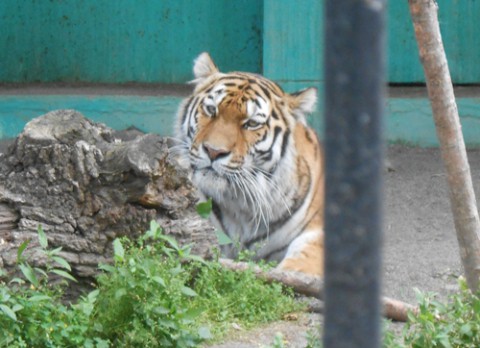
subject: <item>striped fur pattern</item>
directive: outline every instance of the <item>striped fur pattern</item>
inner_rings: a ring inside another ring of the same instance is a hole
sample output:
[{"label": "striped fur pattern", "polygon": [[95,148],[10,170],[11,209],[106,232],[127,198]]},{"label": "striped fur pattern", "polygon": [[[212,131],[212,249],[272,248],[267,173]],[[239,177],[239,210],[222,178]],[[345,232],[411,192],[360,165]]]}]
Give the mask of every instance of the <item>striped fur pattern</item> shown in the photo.
[{"label": "striped fur pattern", "polygon": [[281,268],[319,275],[323,274],[323,194],[324,188],[323,155],[316,133],[306,125],[305,115],[313,111],[316,103],[316,90],[312,88],[288,95],[275,83],[259,75],[241,72],[221,73],[207,53],[202,53],[194,62],[194,93],[182,103],[178,112],[177,137],[179,144],[176,148],[181,162],[191,169],[193,182],[205,197],[211,197],[213,202],[213,222],[235,242],[221,249],[228,257],[235,257],[240,249],[251,249],[259,259],[279,261]]}]

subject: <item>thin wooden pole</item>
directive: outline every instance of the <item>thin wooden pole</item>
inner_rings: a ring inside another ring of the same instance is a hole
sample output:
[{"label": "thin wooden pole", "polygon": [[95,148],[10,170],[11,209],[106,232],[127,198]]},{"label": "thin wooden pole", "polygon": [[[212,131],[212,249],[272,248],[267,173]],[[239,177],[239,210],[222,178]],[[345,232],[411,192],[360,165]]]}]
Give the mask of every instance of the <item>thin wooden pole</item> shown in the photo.
[{"label": "thin wooden pole", "polygon": [[447,60],[443,45],[437,16],[438,8],[437,3],[432,0],[409,0],[409,6],[419,50],[420,59],[423,65],[430,100],[438,138],[440,144],[443,161],[446,169],[450,194],[451,207],[462,261],[468,285],[471,290],[479,290],[480,268],[480,223],[468,160]]}]

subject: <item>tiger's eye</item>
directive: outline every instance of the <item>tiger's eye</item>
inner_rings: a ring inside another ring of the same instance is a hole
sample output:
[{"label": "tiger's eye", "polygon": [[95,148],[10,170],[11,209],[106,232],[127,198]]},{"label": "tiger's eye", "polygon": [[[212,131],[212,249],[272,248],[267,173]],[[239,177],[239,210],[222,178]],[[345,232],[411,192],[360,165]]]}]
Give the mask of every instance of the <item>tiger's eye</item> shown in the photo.
[{"label": "tiger's eye", "polygon": [[262,124],[254,120],[250,120],[248,121],[244,124],[245,129],[246,128],[256,128],[260,126]]},{"label": "tiger's eye", "polygon": [[207,112],[210,116],[214,116],[216,113],[216,107],[212,105],[208,105],[206,106],[205,107],[205,108]]}]

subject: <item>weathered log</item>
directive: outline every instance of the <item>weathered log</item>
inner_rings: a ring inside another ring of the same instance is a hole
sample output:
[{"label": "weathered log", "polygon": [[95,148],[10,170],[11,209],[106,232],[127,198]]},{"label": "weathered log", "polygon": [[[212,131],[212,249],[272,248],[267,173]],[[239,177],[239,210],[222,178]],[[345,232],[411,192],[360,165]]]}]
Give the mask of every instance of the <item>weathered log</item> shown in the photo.
[{"label": "weathered log", "polygon": [[[119,134],[104,125],[92,122],[74,110],[58,110],[30,121],[15,141],[4,154],[0,154],[0,266],[8,268],[15,264],[17,247],[26,239],[31,239],[31,246],[38,245],[36,233],[38,225],[42,226],[52,247],[62,247],[64,257],[71,263],[74,273],[78,277],[90,277],[96,274],[98,262],[107,262],[112,254],[111,240],[121,236],[128,236],[134,238],[147,229],[151,220],[156,219],[167,234],[172,233],[181,242],[197,242],[194,251],[204,257],[215,244],[215,238],[210,223],[195,214],[196,192],[188,179],[187,172],[178,166],[169,153],[169,140],[153,134],[142,134],[138,132],[120,138]],[[31,251],[25,255],[35,263],[42,264]]]},{"label": "weathered log", "polygon": [[[268,282],[280,282],[293,289],[296,293],[312,297],[319,299],[323,299],[324,283],[322,278],[309,275],[297,272],[285,271],[275,268],[267,271],[257,266],[252,266],[251,264],[243,262],[238,262],[228,259],[220,259],[219,263],[225,268],[236,271],[252,270],[256,276]],[[411,311],[416,314],[417,308],[404,302],[386,297],[382,298],[383,306],[383,312],[385,317],[396,321],[406,322],[408,318],[408,312]]]}]

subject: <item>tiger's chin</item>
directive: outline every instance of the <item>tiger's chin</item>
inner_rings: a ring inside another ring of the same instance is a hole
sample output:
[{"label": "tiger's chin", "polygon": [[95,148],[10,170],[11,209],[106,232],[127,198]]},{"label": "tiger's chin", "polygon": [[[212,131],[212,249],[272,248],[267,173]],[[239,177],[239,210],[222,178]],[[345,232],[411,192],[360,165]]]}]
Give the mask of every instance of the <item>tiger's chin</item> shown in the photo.
[{"label": "tiger's chin", "polygon": [[211,197],[213,200],[218,202],[223,200],[226,194],[230,191],[231,187],[230,183],[225,177],[221,175],[212,168],[204,168],[202,169],[198,169],[194,171],[192,177],[192,181],[201,192],[201,193],[207,197]]}]

